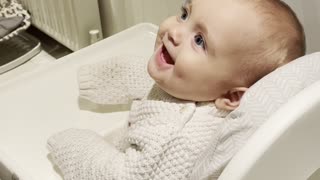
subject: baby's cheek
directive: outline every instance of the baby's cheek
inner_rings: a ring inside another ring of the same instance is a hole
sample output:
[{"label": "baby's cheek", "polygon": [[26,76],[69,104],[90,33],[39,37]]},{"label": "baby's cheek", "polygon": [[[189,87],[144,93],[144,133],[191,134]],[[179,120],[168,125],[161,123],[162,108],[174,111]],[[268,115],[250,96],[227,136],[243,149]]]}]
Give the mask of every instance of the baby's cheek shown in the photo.
[{"label": "baby's cheek", "polygon": [[154,47],[154,51],[156,51],[160,45],[161,43],[161,37],[160,39],[159,34],[156,39]]},{"label": "baby's cheek", "polygon": [[176,77],[181,80],[186,79],[188,79],[188,70],[184,68],[175,68],[174,71],[175,77]]}]

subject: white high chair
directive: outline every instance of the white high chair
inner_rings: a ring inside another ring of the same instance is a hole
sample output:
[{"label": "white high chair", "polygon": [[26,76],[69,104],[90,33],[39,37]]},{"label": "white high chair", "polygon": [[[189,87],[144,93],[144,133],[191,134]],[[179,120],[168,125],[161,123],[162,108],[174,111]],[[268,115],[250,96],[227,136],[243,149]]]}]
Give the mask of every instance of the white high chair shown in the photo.
[{"label": "white high chair", "polygon": [[[219,180],[307,180],[316,170],[320,168],[320,144],[319,140],[320,136],[320,80],[304,90],[294,97],[282,107],[263,125],[257,130],[242,149],[235,155],[221,175]],[[319,179],[320,177],[313,177],[314,180]]]},{"label": "white high chair", "polygon": [[[153,50],[153,45],[157,31],[157,27],[149,24],[140,24],[102,41],[67,56],[47,66],[30,73],[26,73],[24,77],[19,78],[0,84],[0,180],[8,180],[17,177],[21,180],[58,180],[62,179],[50,161],[46,147],[46,141],[53,133],[70,128],[84,128],[93,130],[105,135],[124,125],[127,114],[127,107],[113,106],[101,108],[80,101],[78,97],[77,70],[81,65],[103,60],[108,56],[112,56],[122,52],[125,48],[129,53],[150,56]],[[320,145],[315,141],[319,135],[317,129],[320,125],[316,118],[320,114],[317,110],[320,106],[320,83],[315,83],[304,90],[277,111],[249,140],[245,146],[235,156],[223,172],[219,180],[292,180],[306,178],[319,167],[320,160],[316,156],[320,149]]]}]

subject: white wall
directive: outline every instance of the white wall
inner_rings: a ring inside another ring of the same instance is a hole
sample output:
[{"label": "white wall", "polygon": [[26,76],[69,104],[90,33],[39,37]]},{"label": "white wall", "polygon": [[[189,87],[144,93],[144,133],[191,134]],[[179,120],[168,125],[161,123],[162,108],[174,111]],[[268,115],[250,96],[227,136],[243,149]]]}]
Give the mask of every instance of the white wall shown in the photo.
[{"label": "white wall", "polygon": [[307,42],[307,52],[309,53],[317,51],[320,51],[320,1],[318,0],[283,0],[287,3],[293,8],[303,25],[305,29],[306,36]]},{"label": "white wall", "polygon": [[99,0],[100,11],[102,22],[104,36],[108,36],[127,28],[138,23],[143,22],[150,22],[159,25],[162,20],[171,15],[173,15],[180,11],[180,7],[183,1],[184,0]]},{"label": "white wall", "polygon": [[[180,7],[183,1],[184,0],[99,0],[103,30],[105,37],[113,34],[138,23],[143,22],[150,22],[159,25],[160,22],[168,16],[175,14],[180,12]],[[308,53],[316,51],[320,51],[320,0],[283,0],[286,2],[294,9],[302,23],[305,29],[307,41],[307,49]]]}]

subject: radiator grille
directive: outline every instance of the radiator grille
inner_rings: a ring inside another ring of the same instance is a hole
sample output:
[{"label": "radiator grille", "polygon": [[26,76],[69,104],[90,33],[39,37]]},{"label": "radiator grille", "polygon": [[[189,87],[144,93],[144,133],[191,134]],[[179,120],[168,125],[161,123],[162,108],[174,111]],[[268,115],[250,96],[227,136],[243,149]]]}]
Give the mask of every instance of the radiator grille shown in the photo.
[{"label": "radiator grille", "polygon": [[101,23],[100,19],[98,1],[96,0],[20,0],[23,5],[29,10],[32,18],[32,24],[36,27],[67,47],[74,51],[78,50],[90,44],[90,39],[89,30],[99,30],[99,37],[102,37],[101,30]]}]

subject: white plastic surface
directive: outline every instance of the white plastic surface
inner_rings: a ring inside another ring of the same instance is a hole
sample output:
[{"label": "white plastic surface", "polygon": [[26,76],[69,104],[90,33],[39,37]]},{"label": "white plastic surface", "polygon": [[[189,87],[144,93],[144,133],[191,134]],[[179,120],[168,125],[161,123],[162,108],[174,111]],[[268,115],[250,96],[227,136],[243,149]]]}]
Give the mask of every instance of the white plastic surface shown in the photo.
[{"label": "white plastic surface", "polygon": [[17,174],[22,180],[57,180],[62,179],[56,172],[47,156],[46,141],[53,133],[69,128],[82,128],[91,129],[100,133],[106,134],[126,123],[127,113],[122,106],[106,107],[98,108],[78,99],[77,69],[82,65],[104,60],[109,56],[125,53],[128,54],[150,56],[153,51],[155,36],[156,38],[157,27],[151,24],[140,24],[113,36],[67,56],[47,66],[25,76],[0,86],[0,169],[3,164],[9,169]]},{"label": "white plastic surface", "polygon": [[103,33],[105,37],[109,36],[126,28],[138,23],[144,22],[148,22],[159,25],[165,19],[170,16],[179,14],[183,0],[99,0],[99,6],[102,26],[103,28]]},{"label": "white plastic surface", "polygon": [[320,145],[319,141],[320,135],[320,81],[316,83],[307,88],[291,99],[288,103],[283,106],[261,127],[257,131],[249,140],[245,146],[235,156],[228,165],[218,180],[305,180],[320,167]]}]

